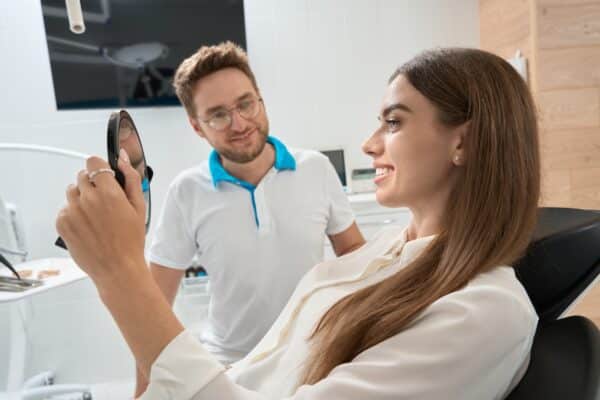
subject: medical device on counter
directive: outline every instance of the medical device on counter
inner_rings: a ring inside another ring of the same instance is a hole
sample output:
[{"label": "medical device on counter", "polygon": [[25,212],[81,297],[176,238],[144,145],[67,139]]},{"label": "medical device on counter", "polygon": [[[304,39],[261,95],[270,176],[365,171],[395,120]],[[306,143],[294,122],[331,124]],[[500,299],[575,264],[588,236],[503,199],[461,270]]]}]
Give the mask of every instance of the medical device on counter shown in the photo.
[{"label": "medical device on counter", "polygon": [[344,189],[348,188],[347,187],[347,181],[345,160],[344,151],[343,149],[337,149],[333,150],[322,150],[321,153],[328,157],[334,168],[337,174]]},{"label": "medical device on counter", "polygon": [[352,169],[352,177],[351,188],[353,193],[357,193],[374,192],[376,188],[373,180],[376,172],[374,168],[364,168],[360,169]]}]

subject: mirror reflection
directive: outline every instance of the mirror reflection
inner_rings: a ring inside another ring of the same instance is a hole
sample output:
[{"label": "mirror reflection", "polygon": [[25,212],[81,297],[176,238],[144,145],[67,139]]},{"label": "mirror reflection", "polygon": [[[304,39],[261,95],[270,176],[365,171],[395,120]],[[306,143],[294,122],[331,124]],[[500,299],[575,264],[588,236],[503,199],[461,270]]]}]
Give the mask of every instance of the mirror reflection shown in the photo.
[{"label": "mirror reflection", "polygon": [[[139,133],[130,115],[124,109],[116,113],[115,112],[109,121],[109,159],[113,168],[116,166],[116,162],[120,149],[124,149],[128,155],[132,166],[137,170],[141,177],[143,193],[146,205],[146,229],[148,229],[150,223],[151,207],[150,189],[151,171],[147,165]],[[112,134],[111,129],[111,124],[114,114],[117,114],[117,134],[115,138],[111,138]],[[116,150],[115,154],[111,154],[111,147]],[[117,144],[114,146],[110,146],[111,142]],[[111,160],[115,160],[114,166]]]}]

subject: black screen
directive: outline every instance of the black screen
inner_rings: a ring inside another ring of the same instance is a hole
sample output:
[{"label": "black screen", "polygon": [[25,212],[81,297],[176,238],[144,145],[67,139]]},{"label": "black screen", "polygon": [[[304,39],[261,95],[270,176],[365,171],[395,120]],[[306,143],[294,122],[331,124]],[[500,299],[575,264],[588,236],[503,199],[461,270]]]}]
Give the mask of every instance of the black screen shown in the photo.
[{"label": "black screen", "polygon": [[346,179],[346,173],[344,157],[344,151],[340,149],[341,150],[322,151],[320,152],[327,156],[333,165],[340,180],[342,184],[345,188],[347,184]]},{"label": "black screen", "polygon": [[64,0],[41,0],[57,108],[67,109],[105,108],[179,105],[172,86],[172,78],[178,65],[203,45],[213,45],[229,39],[246,49],[243,0],[81,0],[86,31],[79,35],[72,33],[69,29]]}]

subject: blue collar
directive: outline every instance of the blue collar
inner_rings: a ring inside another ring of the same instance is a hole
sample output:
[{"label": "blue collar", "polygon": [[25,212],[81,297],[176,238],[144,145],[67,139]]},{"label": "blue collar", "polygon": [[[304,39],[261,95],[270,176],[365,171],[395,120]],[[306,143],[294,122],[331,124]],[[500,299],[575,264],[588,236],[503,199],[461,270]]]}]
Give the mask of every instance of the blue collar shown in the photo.
[{"label": "blue collar", "polygon": [[[209,169],[211,174],[214,187],[216,188],[219,182],[224,181],[239,185],[249,190],[254,190],[254,185],[234,177],[228,172],[224,168],[222,164],[218,153],[214,149],[209,156]],[[274,147],[275,155],[274,167],[279,171],[286,170],[296,170],[296,162],[294,158],[283,143],[277,139],[271,136],[268,136],[266,141]]]}]

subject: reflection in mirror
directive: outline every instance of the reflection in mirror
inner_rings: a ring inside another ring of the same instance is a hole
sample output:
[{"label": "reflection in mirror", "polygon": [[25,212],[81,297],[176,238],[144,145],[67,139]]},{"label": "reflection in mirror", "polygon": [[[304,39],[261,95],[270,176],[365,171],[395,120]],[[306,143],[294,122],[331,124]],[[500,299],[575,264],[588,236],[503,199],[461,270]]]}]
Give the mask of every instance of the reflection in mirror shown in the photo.
[{"label": "reflection in mirror", "polygon": [[[140,137],[132,118],[124,109],[120,111],[111,113],[108,123],[107,135],[108,161],[111,168],[115,173],[115,177],[121,186],[124,187],[124,177],[118,168],[118,163],[119,151],[121,148],[126,151],[130,159],[131,165],[137,170],[141,177],[143,195],[146,205],[146,211],[145,226],[147,232],[150,224],[151,207],[150,183],[153,173],[151,168],[147,165]],[[67,249],[64,241],[59,237],[54,244],[65,249]]]},{"label": "reflection in mirror", "polygon": [[151,207],[150,189],[151,171],[146,162],[141,140],[132,118],[125,110],[112,113],[109,120],[107,136],[108,142],[108,160],[111,167],[115,172],[115,175],[122,187],[124,184],[124,179],[118,168],[119,149],[123,149],[127,152],[132,166],[137,170],[141,177],[142,185],[142,189],[146,205],[146,218],[145,223],[147,231],[150,223]]}]

